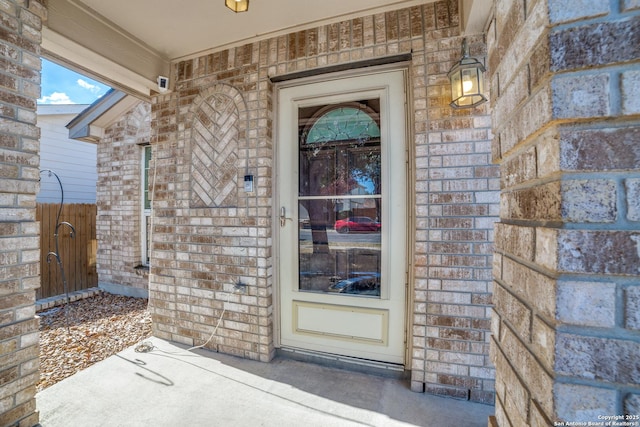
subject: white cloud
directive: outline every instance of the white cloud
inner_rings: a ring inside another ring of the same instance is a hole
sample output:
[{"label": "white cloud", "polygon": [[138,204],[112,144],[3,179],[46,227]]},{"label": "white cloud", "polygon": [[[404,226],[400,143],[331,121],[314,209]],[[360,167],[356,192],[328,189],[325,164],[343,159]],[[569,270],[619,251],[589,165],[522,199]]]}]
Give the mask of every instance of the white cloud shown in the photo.
[{"label": "white cloud", "polygon": [[37,101],[38,104],[75,104],[69,97],[66,93],[54,92],[50,95],[44,96]]},{"label": "white cloud", "polygon": [[93,93],[97,93],[100,91],[100,87],[96,85],[91,84],[82,79],[77,79],[77,84],[81,87],[88,90]]}]

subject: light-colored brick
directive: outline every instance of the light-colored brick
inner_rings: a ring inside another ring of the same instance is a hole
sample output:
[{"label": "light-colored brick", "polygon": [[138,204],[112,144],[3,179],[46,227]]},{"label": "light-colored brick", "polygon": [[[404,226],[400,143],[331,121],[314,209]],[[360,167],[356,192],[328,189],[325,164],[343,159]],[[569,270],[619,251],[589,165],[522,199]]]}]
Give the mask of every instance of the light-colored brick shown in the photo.
[{"label": "light-colored brick", "polygon": [[536,178],[544,178],[560,170],[560,159],[557,129],[552,127],[537,138],[537,147],[536,149],[537,159],[536,169],[537,173]]},{"label": "light-colored brick", "polygon": [[626,11],[637,9],[640,9],[640,0],[624,0],[623,10]]},{"label": "light-colored brick", "polygon": [[495,304],[494,310],[500,315],[503,321],[509,322],[510,326],[514,328],[520,338],[527,342],[531,340],[530,331],[531,333],[531,310],[523,304],[513,295],[501,286],[496,286],[494,290]]},{"label": "light-colored brick", "polygon": [[640,287],[635,286],[625,289],[624,294],[624,326],[629,329],[634,330],[640,330]]},{"label": "light-colored brick", "polygon": [[[36,425],[39,417],[35,411],[35,385],[39,378],[37,352],[38,322],[34,317],[35,289],[40,286],[38,224],[35,220],[35,196],[39,189],[38,174],[39,130],[36,126],[36,99],[39,95],[39,59],[34,61],[39,53],[41,15],[33,14],[24,9],[26,3],[17,1],[2,1],[0,5],[0,20],[3,24],[2,36],[3,56],[5,62],[3,83],[1,88],[3,103],[0,121],[0,156],[2,180],[2,190],[0,214],[0,249],[3,253],[0,257],[0,289],[0,304],[3,309],[3,323],[0,328],[3,339],[0,351],[3,357],[2,389],[0,393],[0,409],[3,425]],[[33,1],[33,9],[43,8],[39,2]],[[23,65],[16,65],[23,58]]]},{"label": "light-colored brick", "polygon": [[553,406],[553,399],[549,392],[553,385],[552,379],[538,362],[533,355],[517,336],[509,329],[509,328],[505,328],[505,332],[500,344],[510,364],[521,378],[526,378],[526,387],[533,399],[537,399],[543,409],[547,413],[551,413]]},{"label": "light-colored brick", "polygon": [[502,187],[506,188],[529,181],[537,177],[537,164],[536,151],[534,147],[532,147],[502,163],[501,176]]},{"label": "light-colored brick", "polygon": [[624,405],[624,409],[625,413],[631,415],[635,415],[640,414],[640,394],[630,394],[625,397]]},{"label": "light-colored brick", "polygon": [[622,109],[623,114],[629,115],[634,114],[640,114],[640,71],[633,70],[635,71],[626,71],[621,74]]},{"label": "light-colored brick", "polygon": [[557,269],[558,257],[558,234],[557,230],[550,228],[536,228],[535,240],[536,244],[535,249],[535,262],[553,271]]},{"label": "light-colored brick", "polygon": [[538,316],[535,316],[532,323],[532,328],[531,337],[533,352],[542,363],[544,367],[549,371],[553,370],[555,358],[555,330]]},{"label": "light-colored brick", "polygon": [[562,230],[558,235],[557,245],[559,265],[558,271],[571,272],[616,274],[640,275],[640,252],[638,248],[640,244],[640,233],[633,231],[609,231],[587,230]]},{"label": "light-colored brick", "polygon": [[497,123],[502,123],[506,122],[508,117],[513,114],[513,111],[517,110],[521,103],[525,101],[529,95],[529,88],[528,83],[529,73],[527,68],[523,68],[514,76],[513,80],[504,86],[501,86],[501,94],[500,103],[497,104],[493,111],[493,119]]},{"label": "light-colored brick", "polygon": [[550,22],[554,24],[572,21],[609,14],[609,4],[605,2],[586,0],[549,0],[549,12]]},{"label": "light-colored brick", "polygon": [[553,388],[553,394],[556,401],[555,422],[569,421],[579,423],[597,422],[603,413],[617,414],[616,402],[617,398],[615,390],[594,388],[594,387],[570,384],[556,383]]},{"label": "light-colored brick", "polygon": [[640,129],[636,126],[603,127],[582,129],[571,126],[563,126],[559,128],[560,158],[560,168],[565,171],[603,171],[627,169],[636,169],[640,161],[640,153],[636,149],[636,142],[640,136]]},{"label": "light-colored brick", "polygon": [[520,142],[526,139],[551,120],[552,116],[551,108],[552,102],[550,88],[543,88],[532,95],[526,103],[520,108],[514,112],[512,117],[503,125],[494,129],[494,133],[498,133],[500,137],[500,148],[502,156],[506,155]]},{"label": "light-colored brick", "polygon": [[564,281],[562,280],[558,282],[558,295],[556,311],[556,318],[561,322],[575,325],[586,326],[602,327],[610,328],[615,326],[616,302],[616,286],[614,283],[598,282],[586,282]]},{"label": "light-colored brick", "polygon": [[628,220],[637,222],[640,221],[640,179],[636,178],[625,179],[626,196],[627,208],[627,218]]},{"label": "light-colored brick", "polygon": [[586,75],[580,74],[572,74],[555,77],[552,82],[552,87],[553,117],[559,119],[573,119],[593,117],[609,116],[611,111],[609,86],[611,77],[607,74]]},{"label": "light-colored brick", "polygon": [[563,220],[571,222],[606,223],[611,223],[616,221],[617,217],[617,184],[614,180],[595,179],[591,180],[572,180],[562,181],[561,187],[562,207],[562,216]]},{"label": "light-colored brick", "polygon": [[636,362],[636,356],[640,350],[640,343],[630,340],[612,338],[584,336],[566,333],[558,333],[556,340],[556,360],[555,369],[560,374],[578,378],[605,381],[612,383],[629,384],[637,384],[640,380],[640,367]]},{"label": "light-colored brick", "polygon": [[[501,223],[496,225],[496,249],[501,257],[494,261],[495,288],[491,356],[496,364],[496,421],[501,427],[516,425],[548,426],[555,421],[594,421],[599,414],[619,411],[625,398],[625,385],[637,383],[638,372],[633,361],[638,345],[631,335],[621,340],[619,327],[635,330],[638,326],[635,286],[628,283],[640,274],[639,236],[631,223],[640,220],[635,173],[638,165],[637,142],[637,81],[638,44],[631,40],[638,22],[632,14],[619,14],[638,8],[636,1],[602,2],[543,0],[527,1],[522,15],[516,0],[496,0],[496,20],[489,27],[488,39],[494,125],[493,158],[502,163]],[[514,296],[531,311],[531,341],[505,309]],[[509,400],[508,386],[519,383],[531,395],[525,420]],[[531,226],[534,242],[532,259],[517,243],[530,247],[527,241],[504,227]],[[584,327],[590,334],[562,334],[558,330],[565,327],[577,331]],[[561,384],[566,376],[568,382],[583,381],[583,385]],[[543,391],[547,386],[555,391],[552,399]],[[624,277],[625,286],[608,277]],[[580,281],[568,279],[565,274],[584,277]],[[526,83],[519,77],[525,70],[529,73]],[[509,367],[499,361],[504,353]],[[602,121],[618,114],[616,121]],[[519,374],[515,380],[511,377],[513,369]]]},{"label": "light-colored brick", "polygon": [[534,255],[533,251],[534,233],[534,229],[527,227],[520,227],[502,223],[496,223],[495,232],[496,230],[496,249],[499,251],[509,253],[527,260],[533,260]]}]

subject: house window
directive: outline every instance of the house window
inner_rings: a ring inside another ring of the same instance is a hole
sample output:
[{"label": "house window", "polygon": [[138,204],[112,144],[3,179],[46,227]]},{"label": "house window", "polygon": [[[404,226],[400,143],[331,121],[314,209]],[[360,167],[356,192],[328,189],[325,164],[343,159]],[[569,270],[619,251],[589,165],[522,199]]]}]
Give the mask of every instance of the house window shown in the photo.
[{"label": "house window", "polygon": [[146,145],[142,147],[142,166],[143,175],[141,180],[142,188],[142,221],[141,234],[142,264],[148,267],[149,263],[150,244],[151,230],[151,205],[150,180],[150,166],[152,154],[152,150],[150,145]]}]

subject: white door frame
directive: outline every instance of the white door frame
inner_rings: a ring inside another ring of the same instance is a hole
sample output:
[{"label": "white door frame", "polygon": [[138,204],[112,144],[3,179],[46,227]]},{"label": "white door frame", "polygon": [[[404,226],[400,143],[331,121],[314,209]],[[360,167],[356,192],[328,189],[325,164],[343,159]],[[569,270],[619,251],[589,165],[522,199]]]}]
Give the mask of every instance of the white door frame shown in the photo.
[{"label": "white door frame", "polygon": [[[274,162],[275,178],[273,184],[274,204],[273,208],[274,222],[274,289],[273,302],[275,310],[274,315],[274,342],[276,347],[282,347],[282,333],[283,307],[281,301],[282,291],[280,264],[282,260],[281,256],[280,219],[279,221],[280,208],[283,204],[283,197],[279,190],[284,170],[280,161],[281,147],[278,143],[281,139],[284,131],[289,133],[290,129],[282,129],[280,125],[282,111],[280,103],[280,91],[288,88],[319,83],[331,82],[335,84],[346,79],[353,78],[367,77],[375,80],[376,76],[401,75],[403,103],[402,108],[393,107],[397,110],[401,110],[401,115],[394,114],[394,118],[387,118],[394,123],[404,127],[402,147],[393,149],[401,152],[402,163],[401,168],[405,173],[403,184],[404,191],[395,193],[396,198],[386,203],[388,209],[400,209],[404,226],[402,244],[403,262],[391,262],[389,253],[383,253],[383,263],[388,263],[382,269],[395,269],[395,276],[402,275],[403,292],[402,297],[402,312],[398,315],[402,320],[402,326],[394,332],[394,336],[389,338],[397,341],[394,345],[402,345],[402,355],[385,361],[406,365],[408,361],[408,352],[410,344],[408,340],[408,327],[411,317],[408,310],[411,297],[408,285],[410,258],[410,253],[408,245],[412,238],[408,235],[410,216],[408,203],[412,200],[408,192],[409,177],[408,152],[409,130],[407,124],[407,93],[406,86],[408,78],[406,68],[396,65],[392,67],[387,66],[363,71],[356,71],[296,80],[297,81],[280,83],[276,87],[274,98],[274,105],[276,117],[274,122],[275,126]],[[389,192],[389,177],[392,166],[383,167],[387,176],[382,178]],[[382,292],[381,299],[389,298],[388,289],[386,294]],[[338,99],[340,92],[335,92]],[[317,95],[324,98],[328,95]],[[385,114],[392,114],[388,110]],[[309,303],[313,306],[313,300]],[[290,316],[288,312],[285,317]]]}]

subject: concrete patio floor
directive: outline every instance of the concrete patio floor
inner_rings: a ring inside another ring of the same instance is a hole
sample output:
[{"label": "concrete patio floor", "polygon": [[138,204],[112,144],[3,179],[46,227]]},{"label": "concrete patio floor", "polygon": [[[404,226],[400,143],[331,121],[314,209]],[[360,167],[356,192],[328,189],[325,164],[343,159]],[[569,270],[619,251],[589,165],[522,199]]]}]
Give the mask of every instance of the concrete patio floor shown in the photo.
[{"label": "concrete patio floor", "polygon": [[37,401],[41,425],[45,427],[106,426],[306,426],[411,426],[463,427],[487,426],[488,416],[494,414],[491,406],[412,392],[407,381],[365,374],[282,358],[277,358],[269,363],[256,362],[204,350],[186,351],[183,347],[152,337],[153,350],[147,353],[136,352],[134,346],[38,393]]}]

